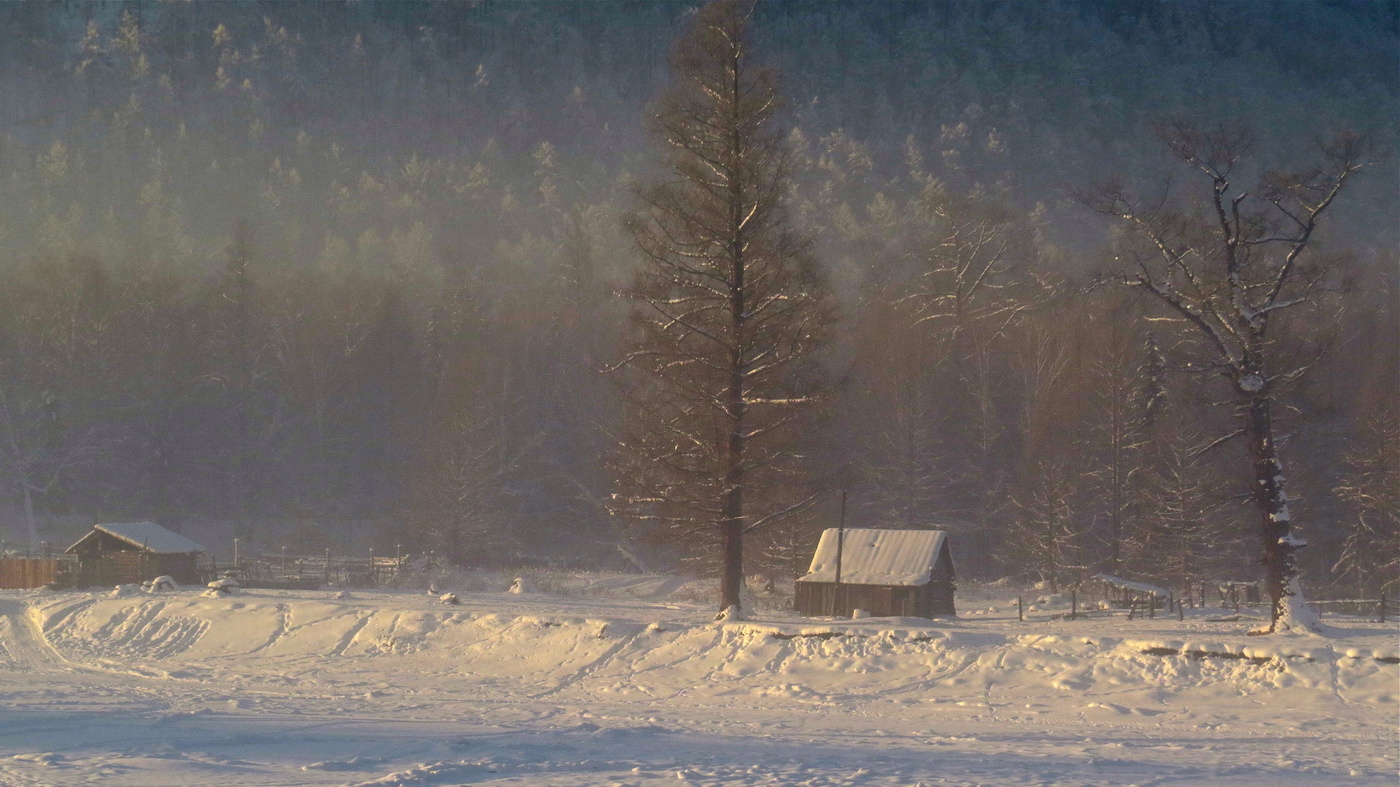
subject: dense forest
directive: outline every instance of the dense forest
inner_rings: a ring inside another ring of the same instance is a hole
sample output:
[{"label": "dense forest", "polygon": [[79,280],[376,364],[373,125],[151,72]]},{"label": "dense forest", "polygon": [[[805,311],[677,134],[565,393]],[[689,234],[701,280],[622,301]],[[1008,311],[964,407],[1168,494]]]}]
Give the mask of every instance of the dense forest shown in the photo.
[{"label": "dense forest", "polygon": [[[6,544],[62,540],[92,522],[147,519],[198,534],[220,549],[234,536],[263,549],[432,550],[461,565],[551,560],[593,566],[697,566],[686,550],[615,516],[621,395],[613,368],[630,327],[624,298],[640,256],[624,220],[638,210],[638,186],[661,176],[662,148],[644,121],[667,78],[667,52],[689,6],[662,2],[347,2],[16,2],[0,6],[0,529]],[[1075,196],[1110,175],[1182,199],[1209,194],[1152,133],[1165,119],[1254,130],[1243,179],[1317,164],[1317,142],[1345,129],[1369,135],[1374,163],[1342,194],[1309,250],[1330,272],[1308,304],[1282,317],[1274,341],[1295,366],[1276,411],[1295,519],[1312,545],[1299,556],[1310,582],[1368,589],[1400,583],[1400,240],[1395,147],[1400,106],[1400,6],[1393,2],[770,2],[760,5],[754,28],[761,59],[780,70],[789,165],[782,205],[835,293],[830,343],[820,356],[831,391],[803,446],[802,490],[847,490],[850,526],[947,527],[962,576],[1064,582],[1104,568],[1148,579],[1254,578],[1248,461],[1218,376],[1200,373],[1199,339],[1139,291],[1114,284],[1115,261],[1132,240]],[[756,534],[745,570],[785,578],[801,572],[818,530],[837,523],[838,499],[832,494]]]}]

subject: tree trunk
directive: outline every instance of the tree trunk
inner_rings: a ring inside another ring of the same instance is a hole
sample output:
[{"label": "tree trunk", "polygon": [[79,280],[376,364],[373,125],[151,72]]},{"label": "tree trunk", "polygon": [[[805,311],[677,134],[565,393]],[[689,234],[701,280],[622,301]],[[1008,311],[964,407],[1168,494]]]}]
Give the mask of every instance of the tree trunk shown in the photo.
[{"label": "tree trunk", "polygon": [[[1248,401],[1246,431],[1255,479],[1253,498],[1261,517],[1260,529],[1266,590],[1271,606],[1270,632],[1282,629],[1312,629],[1314,621],[1304,602],[1298,582],[1294,552],[1307,544],[1291,535],[1291,516],[1285,491],[1285,481],[1272,432],[1271,401],[1268,395],[1258,391]],[[1245,379],[1259,379],[1257,375],[1247,375]]]},{"label": "tree trunk", "polygon": [[746,273],[745,240],[742,226],[746,206],[743,158],[745,142],[742,136],[742,119],[739,115],[742,98],[740,50],[734,47],[729,56],[729,94],[726,98],[733,116],[729,120],[727,161],[728,177],[728,248],[732,271],[730,295],[731,349],[727,403],[730,429],[726,455],[726,485],[722,527],[721,611],[741,608],[741,589],[743,585],[743,513],[745,400],[744,402]]},{"label": "tree trunk", "polygon": [[[730,296],[730,313],[733,348],[731,352],[726,408],[729,419],[729,431],[726,455],[725,480],[726,484],[722,524],[722,559],[720,609],[741,608],[740,592],[743,585],[743,497],[744,471],[743,467],[745,414],[743,333],[745,317],[745,259],[740,227],[743,202],[737,178],[732,178],[730,188],[730,252],[733,269]],[[731,153],[736,161],[739,157],[740,143],[736,137]],[[738,101],[738,88],[736,80],[734,100]]]},{"label": "tree trunk", "polygon": [[742,505],[742,487],[737,485],[732,487],[727,496],[724,520],[722,524],[722,556],[721,594],[720,607],[721,611],[734,607],[741,607],[741,597],[740,592],[743,584],[742,521],[740,512]]},{"label": "tree trunk", "polygon": [[39,542],[38,530],[34,512],[32,491],[26,480],[21,480],[23,495],[29,548],[33,550],[37,549]]},{"label": "tree trunk", "polygon": [[[743,377],[742,362],[736,355],[730,371],[727,408],[729,412],[730,429],[726,454],[725,482],[726,486],[721,527],[722,568],[721,573],[720,604],[721,612],[732,607],[741,608],[740,592],[743,585],[743,502],[744,470],[743,466],[744,440],[743,430],[744,424]],[[741,292],[733,297],[736,325],[742,316],[743,300]]]}]

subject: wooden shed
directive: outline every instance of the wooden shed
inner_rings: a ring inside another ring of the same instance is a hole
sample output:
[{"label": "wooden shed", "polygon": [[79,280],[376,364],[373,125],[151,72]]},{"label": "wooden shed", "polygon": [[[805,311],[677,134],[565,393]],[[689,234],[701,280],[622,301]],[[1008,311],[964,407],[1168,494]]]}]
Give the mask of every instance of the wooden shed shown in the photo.
[{"label": "wooden shed", "polygon": [[938,530],[828,529],[823,532],[808,574],[797,579],[795,598],[797,610],[805,616],[850,617],[857,608],[873,616],[933,617],[954,615],[955,573],[946,531]]},{"label": "wooden shed", "polygon": [[65,551],[78,557],[79,566],[76,583],[79,587],[138,583],[168,574],[181,584],[198,584],[203,579],[199,570],[199,554],[205,551],[204,547],[188,538],[151,522],[100,524]]}]

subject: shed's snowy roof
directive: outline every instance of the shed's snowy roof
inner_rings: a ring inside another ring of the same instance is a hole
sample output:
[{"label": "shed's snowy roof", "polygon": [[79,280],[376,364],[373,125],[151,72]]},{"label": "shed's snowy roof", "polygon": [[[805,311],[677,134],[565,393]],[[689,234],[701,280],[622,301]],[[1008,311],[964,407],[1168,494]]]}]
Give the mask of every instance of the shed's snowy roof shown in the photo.
[{"label": "shed's snowy roof", "polygon": [[150,552],[161,554],[171,554],[207,551],[203,546],[186,537],[151,522],[115,523],[94,525],[94,530],[102,532]]},{"label": "shed's snowy roof", "polygon": [[1107,584],[1136,592],[1152,594],[1164,598],[1170,594],[1167,590],[1153,585],[1137,582],[1106,574],[1093,575],[1093,579]]},{"label": "shed's snowy roof", "polygon": [[[933,569],[946,539],[945,531],[925,530],[846,529],[841,564],[841,583],[901,586],[918,586],[930,581]],[[838,529],[827,529],[822,534],[808,574],[797,581],[834,583],[836,576]]]}]

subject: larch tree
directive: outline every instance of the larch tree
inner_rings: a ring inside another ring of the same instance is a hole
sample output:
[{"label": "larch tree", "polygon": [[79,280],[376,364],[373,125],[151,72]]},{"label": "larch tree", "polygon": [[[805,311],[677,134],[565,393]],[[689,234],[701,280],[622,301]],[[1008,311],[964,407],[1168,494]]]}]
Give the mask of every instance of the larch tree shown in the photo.
[{"label": "larch tree", "polygon": [[1078,586],[1088,573],[1090,563],[1089,532],[1084,514],[1084,494],[1073,467],[1073,457],[1051,456],[1036,462],[1022,473],[1022,483],[1011,495],[1007,505],[1008,521],[1000,552],[1009,572],[1044,584],[1052,593]]},{"label": "larch tree", "polygon": [[1193,432],[1183,433],[1180,427],[1162,429],[1147,446],[1140,463],[1141,477],[1134,480],[1134,498],[1137,510],[1130,527],[1124,530],[1123,557],[1136,576],[1151,578],[1167,586],[1189,586],[1203,580],[1219,569],[1231,566],[1231,557],[1239,553],[1237,528],[1230,528],[1229,496],[1221,481],[1221,474],[1209,465],[1209,455],[1202,455],[1199,450],[1209,442]]},{"label": "larch tree", "polygon": [[1078,584],[1087,573],[1091,561],[1090,538],[1092,517],[1089,502],[1092,498],[1084,425],[1089,404],[1084,376],[1078,362],[1076,317],[1082,312],[1072,306],[1030,315],[1035,319],[1018,328],[1019,350],[1016,361],[1025,393],[1018,437],[1021,441],[1020,462],[1003,507],[1005,524],[998,552],[1007,571],[1043,582],[1055,591]]},{"label": "larch tree", "polygon": [[1330,266],[1314,250],[1318,227],[1339,196],[1364,167],[1364,140],[1348,133],[1320,146],[1323,162],[1315,168],[1291,172],[1266,171],[1254,192],[1240,190],[1235,181],[1254,140],[1247,132],[1227,130],[1203,131],[1182,122],[1159,126],[1156,132],[1173,157],[1200,175],[1210,190],[1204,199],[1178,204],[1168,197],[1143,201],[1118,182],[1108,181],[1080,196],[1089,206],[1120,221],[1131,239],[1120,253],[1122,282],[1143,289],[1200,338],[1205,356],[1199,366],[1229,381],[1240,426],[1232,435],[1245,437],[1252,466],[1252,500],[1259,515],[1265,586],[1271,602],[1270,632],[1311,627],[1312,617],[1303,602],[1294,552],[1307,543],[1294,534],[1275,428],[1275,405],[1282,390],[1305,373],[1311,364],[1291,358],[1273,328],[1287,311],[1316,306],[1329,283]]},{"label": "larch tree", "polygon": [[1106,303],[1089,311],[1089,326],[1098,323],[1097,329],[1086,331],[1089,344],[1086,375],[1093,381],[1087,424],[1088,452],[1096,488],[1100,491],[1105,509],[1101,512],[1107,528],[1101,535],[1109,550],[1102,565],[1109,574],[1117,574],[1120,569],[1123,544],[1131,516],[1131,491],[1139,468],[1144,439],[1142,425],[1144,414],[1138,409],[1139,380],[1143,370],[1139,362],[1138,333],[1132,329],[1133,302],[1125,299],[1108,299]]},{"label": "larch tree", "polygon": [[788,154],[778,118],[780,103],[775,72],[755,64],[748,31],[755,3],[747,0],[716,0],[697,10],[671,54],[671,84],[649,117],[651,127],[668,149],[668,177],[639,191],[641,207],[628,224],[643,263],[626,293],[633,303],[626,350],[616,368],[626,402],[614,456],[612,510],[688,558],[720,570],[720,609],[737,615],[744,583],[744,536],[802,507],[813,498],[803,491],[801,439],[815,409],[824,401],[824,374],[816,353],[824,346],[832,312],[830,295],[805,239],[788,228],[784,213]]}]

